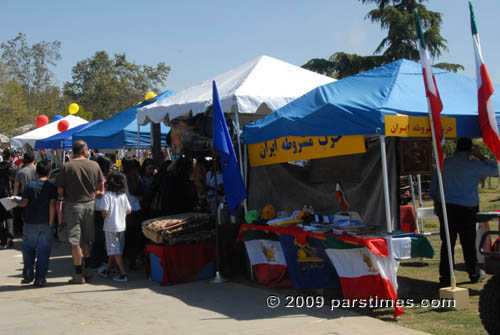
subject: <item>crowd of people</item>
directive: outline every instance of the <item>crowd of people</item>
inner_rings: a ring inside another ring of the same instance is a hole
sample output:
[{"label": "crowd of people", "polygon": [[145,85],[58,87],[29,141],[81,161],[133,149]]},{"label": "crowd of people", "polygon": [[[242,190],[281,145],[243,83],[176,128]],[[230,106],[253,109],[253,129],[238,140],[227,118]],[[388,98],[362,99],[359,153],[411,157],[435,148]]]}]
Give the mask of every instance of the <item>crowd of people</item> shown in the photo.
[{"label": "crowd of people", "polygon": [[22,284],[33,284],[38,287],[45,286],[52,244],[54,240],[70,244],[74,270],[70,284],[83,284],[91,280],[95,270],[102,278],[109,278],[115,264],[119,273],[111,279],[118,281],[129,281],[127,271],[132,271],[145,262],[144,248],[147,242],[141,230],[142,221],[155,217],[192,211],[208,209],[208,203],[200,205],[201,194],[208,193],[209,188],[206,184],[206,164],[193,164],[196,160],[181,157],[173,161],[161,159],[157,161],[144,157],[142,163],[129,151],[118,163],[116,156],[90,152],[85,141],[77,141],[73,144],[72,153],[59,168],[41,152],[26,151],[22,156],[23,163],[18,167],[13,163],[17,153],[8,148],[3,150],[0,165],[0,198],[8,198],[18,206],[9,211],[0,205],[0,243],[3,248],[13,247],[15,236],[22,236],[22,248],[24,265]]}]

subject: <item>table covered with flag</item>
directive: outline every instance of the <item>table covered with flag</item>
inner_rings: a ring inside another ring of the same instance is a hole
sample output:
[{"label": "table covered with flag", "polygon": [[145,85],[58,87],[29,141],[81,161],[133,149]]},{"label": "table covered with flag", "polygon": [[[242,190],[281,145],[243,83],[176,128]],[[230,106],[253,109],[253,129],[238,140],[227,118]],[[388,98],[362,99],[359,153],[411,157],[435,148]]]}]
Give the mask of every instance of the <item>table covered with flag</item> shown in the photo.
[{"label": "table covered with flag", "polygon": [[383,237],[358,237],[350,235],[337,235],[330,232],[326,233],[317,233],[303,230],[297,227],[274,227],[259,225],[245,224],[240,227],[239,239],[244,242],[254,277],[257,281],[270,287],[292,286],[298,289],[342,288],[344,298],[360,298],[377,297],[383,299],[396,299],[397,285],[396,273],[398,264],[398,260],[416,257],[423,257],[432,258],[434,254],[432,247],[425,236],[414,234],[395,235],[392,244],[396,262],[389,262],[387,240]]}]

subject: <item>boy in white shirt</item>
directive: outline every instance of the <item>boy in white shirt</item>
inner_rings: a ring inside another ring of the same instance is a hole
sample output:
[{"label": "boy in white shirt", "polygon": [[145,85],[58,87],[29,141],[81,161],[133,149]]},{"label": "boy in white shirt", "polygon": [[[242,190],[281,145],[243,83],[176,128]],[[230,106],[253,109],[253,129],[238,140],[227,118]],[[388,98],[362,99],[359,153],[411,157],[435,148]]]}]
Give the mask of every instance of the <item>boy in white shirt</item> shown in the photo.
[{"label": "boy in white shirt", "polygon": [[113,262],[116,262],[120,272],[120,275],[113,278],[116,281],[128,281],[128,277],[125,268],[122,255],[123,253],[125,242],[126,216],[131,213],[131,207],[129,202],[125,193],[126,187],[126,178],[123,174],[116,172],[112,172],[108,177],[106,183],[106,191],[101,199],[99,206],[104,218],[104,225],[103,229],[105,236],[107,253],[109,257],[106,269],[98,272],[101,277],[108,278]]}]

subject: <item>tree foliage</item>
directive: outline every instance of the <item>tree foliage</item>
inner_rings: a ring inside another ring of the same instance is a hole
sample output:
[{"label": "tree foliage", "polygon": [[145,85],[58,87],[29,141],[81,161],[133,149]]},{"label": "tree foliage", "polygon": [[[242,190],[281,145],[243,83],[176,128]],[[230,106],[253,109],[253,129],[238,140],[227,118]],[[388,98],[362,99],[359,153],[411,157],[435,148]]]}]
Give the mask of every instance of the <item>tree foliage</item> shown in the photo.
[{"label": "tree foliage", "polygon": [[164,84],[171,69],[162,62],[155,66],[139,65],[128,61],[125,54],[116,54],[111,59],[106,51],[97,51],[94,56],[79,62],[72,68],[72,81],[64,84],[65,101],[70,100],[84,107],[86,111],[91,113],[95,119],[105,119],[144,100],[145,93],[150,90],[159,93],[159,86]]},{"label": "tree foliage", "polygon": [[[440,27],[442,23],[442,14],[428,10],[423,4],[426,0],[360,0],[363,4],[372,3],[378,6],[365,16],[373,22],[379,23],[382,29],[387,31],[387,35],[380,43],[372,56],[360,56],[356,54],[349,54],[342,52],[336,52],[327,60],[314,58],[302,66],[313,71],[338,78],[342,78],[374,68],[404,58],[419,62],[419,53],[416,41],[416,32],[414,24],[413,11],[418,11],[422,21],[422,25],[425,30],[424,37],[432,58],[441,56],[443,51],[447,51],[446,40],[441,36]],[[464,69],[462,65],[456,64],[440,63],[435,66],[454,72],[460,69]]]},{"label": "tree foliage", "polygon": [[38,114],[46,114],[49,118],[59,113],[62,107],[60,103],[61,91],[56,85],[52,68],[60,58],[59,50],[60,46],[60,41],[49,42],[43,41],[31,45],[27,42],[25,34],[19,33],[16,37],[0,44],[1,53],[0,58],[0,132],[10,135],[17,135],[15,128],[28,124],[34,124]]},{"label": "tree foliage", "polygon": [[30,46],[27,41],[25,34],[19,33],[16,37],[0,45],[2,50],[1,59],[6,71],[6,74],[9,81],[16,81],[21,84],[27,101],[28,114],[34,111],[36,116],[39,112],[42,96],[46,94],[54,85],[54,75],[49,66],[55,66],[57,61],[61,59],[59,51],[62,44],[58,41],[49,42],[43,41],[34,44]]}]

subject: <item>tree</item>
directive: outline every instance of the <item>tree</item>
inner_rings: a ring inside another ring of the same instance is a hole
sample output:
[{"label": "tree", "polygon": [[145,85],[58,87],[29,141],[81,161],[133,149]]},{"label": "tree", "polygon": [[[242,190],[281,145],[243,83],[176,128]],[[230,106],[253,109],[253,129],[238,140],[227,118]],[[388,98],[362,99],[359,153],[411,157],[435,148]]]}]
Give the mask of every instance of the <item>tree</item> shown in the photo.
[{"label": "tree", "polygon": [[26,99],[27,105],[26,113],[30,114],[34,112],[35,116],[39,114],[39,110],[42,96],[47,90],[51,90],[54,86],[54,75],[49,66],[55,66],[57,61],[61,59],[59,51],[62,44],[58,41],[49,42],[43,41],[36,43],[31,46],[27,43],[25,34],[20,33],[13,39],[9,40],[5,43],[1,43],[0,47],[2,51],[1,60],[5,68],[7,79],[9,81],[16,81],[20,83]]},{"label": "tree", "polygon": [[163,86],[169,74],[170,67],[161,62],[154,67],[145,65],[138,65],[128,61],[125,54],[116,54],[111,59],[105,51],[97,51],[94,56],[79,62],[72,68],[72,82],[65,82],[64,87],[65,100],[70,100],[79,104],[95,118],[105,119],[142,101],[147,91],[159,92],[158,86]]},{"label": "tree", "polygon": [[[416,41],[416,33],[414,25],[413,11],[418,10],[425,31],[424,36],[432,58],[441,56],[442,51],[447,51],[446,40],[440,35],[440,26],[442,22],[442,14],[428,10],[422,3],[429,0],[359,0],[363,3],[373,3],[378,6],[365,16],[373,22],[379,23],[382,29],[388,31],[387,36],[380,43],[372,56],[362,56],[340,52],[333,54],[328,61],[320,59],[314,59],[302,66],[313,71],[319,70],[337,78],[342,78],[404,58],[419,62],[419,53]],[[456,64],[440,63],[435,65],[444,69],[455,72],[459,69],[464,69],[462,65]]]}]

